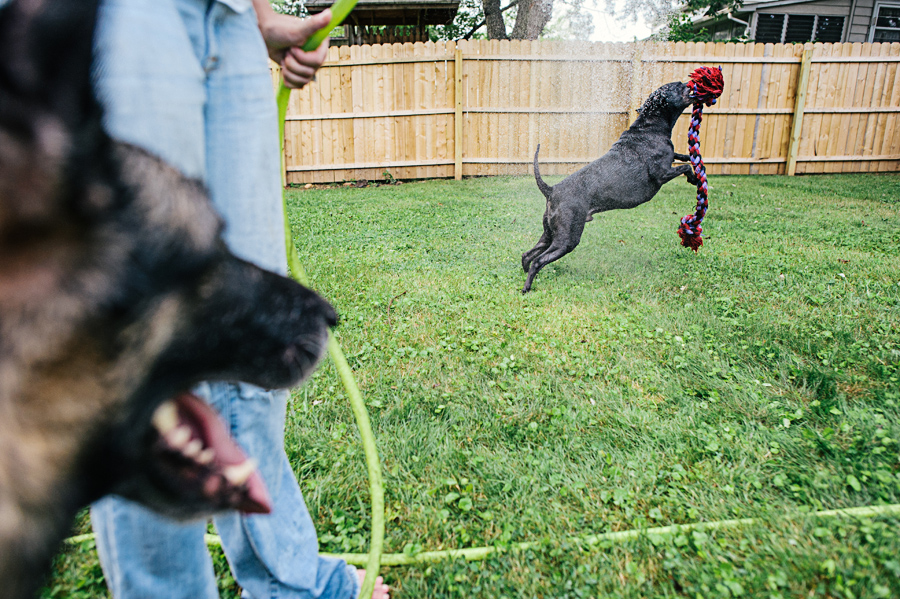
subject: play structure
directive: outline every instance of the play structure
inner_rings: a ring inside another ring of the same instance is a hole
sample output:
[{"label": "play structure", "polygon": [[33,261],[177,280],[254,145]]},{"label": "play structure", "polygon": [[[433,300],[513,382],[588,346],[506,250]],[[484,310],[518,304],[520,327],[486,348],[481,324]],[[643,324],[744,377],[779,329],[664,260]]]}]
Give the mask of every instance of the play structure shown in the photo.
[{"label": "play structure", "polygon": [[687,84],[691,88],[694,101],[688,136],[689,155],[692,167],[697,180],[697,203],[695,212],[682,218],[678,231],[682,245],[696,251],[703,245],[701,224],[708,210],[708,186],[705,168],[700,152],[699,131],[702,120],[703,105],[712,106],[723,91],[723,77],[721,67],[700,67],[693,71]]}]

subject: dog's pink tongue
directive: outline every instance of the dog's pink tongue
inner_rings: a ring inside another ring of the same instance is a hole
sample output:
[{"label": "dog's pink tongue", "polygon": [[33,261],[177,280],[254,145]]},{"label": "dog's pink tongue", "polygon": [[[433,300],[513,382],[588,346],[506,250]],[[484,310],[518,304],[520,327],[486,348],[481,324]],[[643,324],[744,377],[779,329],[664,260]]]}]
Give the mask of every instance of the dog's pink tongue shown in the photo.
[{"label": "dog's pink tongue", "polygon": [[[184,393],[175,398],[181,420],[187,423],[193,429],[194,435],[202,440],[205,447],[213,450],[215,456],[212,463],[214,470],[222,473],[231,467],[247,465],[248,459],[246,455],[228,433],[220,416],[206,402],[192,394]],[[254,513],[267,514],[271,512],[271,501],[264,482],[256,468],[244,482],[234,485],[236,492],[229,494],[236,498],[231,501],[231,507],[245,513]],[[222,486],[231,484],[226,476],[217,478],[209,488],[211,493],[219,492]]]},{"label": "dog's pink tongue", "polygon": [[248,480],[246,484],[245,495],[235,508],[244,513],[248,513],[267,514],[271,513],[271,501],[265,485],[261,477],[258,472],[254,472]]}]

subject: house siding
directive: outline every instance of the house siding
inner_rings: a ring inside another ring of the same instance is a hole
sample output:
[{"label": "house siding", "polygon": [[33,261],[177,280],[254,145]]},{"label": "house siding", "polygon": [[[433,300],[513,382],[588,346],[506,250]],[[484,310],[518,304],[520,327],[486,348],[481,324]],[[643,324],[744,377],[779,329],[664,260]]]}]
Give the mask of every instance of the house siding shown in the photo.
[{"label": "house siding", "polygon": [[729,20],[721,21],[713,25],[706,26],[714,41],[720,41],[740,38],[744,35],[746,27]]},{"label": "house siding", "polygon": [[875,0],[857,0],[854,13],[852,17],[846,42],[868,42],[870,30],[872,22]]},{"label": "house siding", "polygon": [[804,3],[760,9],[758,12],[768,14],[787,14],[810,15],[833,16],[841,16],[848,17],[850,12],[850,4],[845,0],[824,0],[819,2]]},{"label": "house siding", "polygon": [[737,17],[750,21],[754,26],[753,34],[755,34],[756,13],[773,14],[785,14],[835,16],[843,16],[846,20],[842,42],[868,42],[872,23],[874,7],[877,0],[822,0],[820,1],[793,3],[781,6],[765,6],[765,3],[753,2],[746,2],[741,9],[736,10]]},{"label": "house siding", "polygon": [[[737,18],[748,21],[751,25],[748,35],[751,39],[755,38],[757,18],[758,14],[814,15],[844,17],[845,21],[842,41],[852,43],[864,43],[869,41],[875,5],[878,0],[816,0],[808,2],[799,2],[776,6],[766,6],[765,2],[748,1],[733,13]],[[720,20],[711,24],[707,23],[697,26],[707,28],[716,40],[738,37],[743,33],[743,27],[725,20]],[[892,3],[900,3],[900,0],[886,0]]]}]

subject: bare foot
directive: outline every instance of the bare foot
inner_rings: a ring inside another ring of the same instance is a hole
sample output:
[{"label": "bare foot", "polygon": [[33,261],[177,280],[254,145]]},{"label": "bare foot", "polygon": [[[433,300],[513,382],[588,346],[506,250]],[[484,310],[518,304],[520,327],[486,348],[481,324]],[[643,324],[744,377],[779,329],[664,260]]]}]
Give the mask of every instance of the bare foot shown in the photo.
[{"label": "bare foot", "polygon": [[[389,592],[390,590],[388,585],[384,584],[382,576],[377,576],[373,592],[372,599],[389,599]],[[356,572],[359,580],[361,586],[366,574],[365,570],[357,569]]]}]

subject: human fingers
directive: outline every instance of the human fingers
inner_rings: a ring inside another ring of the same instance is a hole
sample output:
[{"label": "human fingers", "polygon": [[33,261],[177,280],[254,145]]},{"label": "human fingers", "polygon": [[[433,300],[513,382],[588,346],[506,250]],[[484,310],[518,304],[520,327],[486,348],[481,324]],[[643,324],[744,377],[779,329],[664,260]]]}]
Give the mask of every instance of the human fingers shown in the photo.
[{"label": "human fingers", "polygon": [[282,75],[285,86],[292,89],[300,89],[309,83],[314,80],[314,71],[310,70],[298,72],[289,70],[282,68]]},{"label": "human fingers", "polygon": [[322,66],[327,58],[329,43],[327,38],[316,50],[309,52],[304,51],[299,47],[293,47],[287,50],[285,58],[290,57],[292,64],[298,64],[317,69]]},{"label": "human fingers", "polygon": [[301,46],[317,31],[327,26],[331,20],[332,14],[330,8],[304,19],[300,19],[295,22],[290,32],[287,32],[287,37],[284,41],[291,46]]},{"label": "human fingers", "polygon": [[303,51],[298,48],[292,48],[286,53],[282,63],[282,72],[286,83],[290,87],[301,88],[314,79],[317,69],[322,65],[327,54],[327,45],[314,52],[308,53]]},{"label": "human fingers", "polygon": [[308,62],[302,62],[288,52],[282,62],[282,72],[286,85],[293,88],[300,88],[314,80],[316,71],[321,62],[313,62],[313,65]]}]

